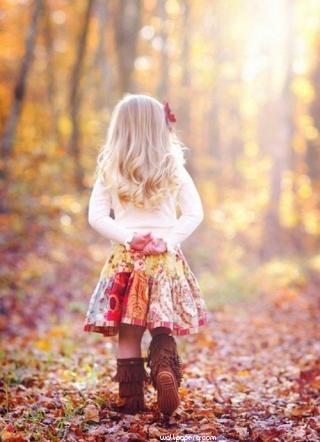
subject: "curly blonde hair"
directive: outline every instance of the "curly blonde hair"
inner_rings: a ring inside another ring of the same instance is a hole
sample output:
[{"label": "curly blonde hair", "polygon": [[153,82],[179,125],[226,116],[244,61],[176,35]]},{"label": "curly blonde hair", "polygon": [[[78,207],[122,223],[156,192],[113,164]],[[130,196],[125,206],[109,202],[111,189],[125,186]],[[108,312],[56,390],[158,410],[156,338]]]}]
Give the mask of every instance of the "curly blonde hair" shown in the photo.
[{"label": "curly blonde hair", "polygon": [[112,113],[108,129],[107,138],[98,155],[96,175],[108,189],[116,189],[119,201],[123,203],[131,202],[135,207],[155,207],[178,187],[178,169],[185,164],[184,150],[188,148],[181,143],[174,131],[172,126],[167,123],[163,105],[153,97],[141,94],[126,94],[117,104]]}]

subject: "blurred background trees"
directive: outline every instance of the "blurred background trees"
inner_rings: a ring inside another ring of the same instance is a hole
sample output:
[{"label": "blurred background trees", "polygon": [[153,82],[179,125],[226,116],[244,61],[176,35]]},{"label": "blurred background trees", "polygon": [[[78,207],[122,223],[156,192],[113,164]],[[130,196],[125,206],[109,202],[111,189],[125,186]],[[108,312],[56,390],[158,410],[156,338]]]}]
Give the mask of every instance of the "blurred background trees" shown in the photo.
[{"label": "blurred background trees", "polygon": [[254,0],[163,0],[86,0],[79,2],[44,0],[3,0],[0,11],[1,61],[0,67],[1,185],[1,220],[7,231],[7,247],[18,247],[33,235],[43,238],[50,232],[70,241],[82,237],[82,232],[90,230],[86,223],[86,209],[98,150],[103,142],[113,105],[127,92],[151,94],[160,100],[168,100],[177,116],[176,130],[189,149],[187,166],[199,187],[205,208],[205,221],[184,246],[206,292],[221,288],[229,281],[230,287],[249,284],[253,269],[275,260],[314,259],[319,250],[320,180],[320,71],[319,67],[320,29],[320,3],[313,0],[272,0],[265,2]]}]

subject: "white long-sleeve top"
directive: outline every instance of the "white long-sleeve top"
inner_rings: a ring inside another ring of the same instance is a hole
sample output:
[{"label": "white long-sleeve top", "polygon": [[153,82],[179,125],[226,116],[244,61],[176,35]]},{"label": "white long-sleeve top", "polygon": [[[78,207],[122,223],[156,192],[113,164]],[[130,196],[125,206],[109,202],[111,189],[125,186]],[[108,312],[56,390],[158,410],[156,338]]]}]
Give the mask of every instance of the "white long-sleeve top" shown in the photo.
[{"label": "white long-sleeve top", "polygon": [[[135,233],[143,233],[152,232],[155,237],[165,239],[168,251],[174,251],[176,247],[190,235],[202,221],[204,216],[203,209],[200,197],[192,178],[186,169],[182,167],[179,174],[180,178],[180,187],[161,203],[159,208],[153,209],[137,208],[131,203],[121,204],[117,196],[116,192],[107,189],[101,181],[97,179],[92,190],[89,202],[88,219],[89,224],[104,237],[116,242],[124,244],[132,239]],[[180,207],[181,214],[178,219],[176,211],[177,205]],[[111,207],[114,212],[114,220],[110,215]]]}]

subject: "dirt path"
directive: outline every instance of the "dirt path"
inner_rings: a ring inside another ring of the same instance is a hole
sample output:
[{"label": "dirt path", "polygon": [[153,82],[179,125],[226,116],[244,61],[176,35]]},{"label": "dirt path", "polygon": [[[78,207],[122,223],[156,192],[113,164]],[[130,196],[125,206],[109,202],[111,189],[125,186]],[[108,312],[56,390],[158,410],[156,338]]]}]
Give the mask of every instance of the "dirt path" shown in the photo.
[{"label": "dirt path", "polygon": [[319,302],[315,293],[306,294],[294,292],[277,293],[267,302],[260,300],[254,305],[247,304],[228,306],[212,315],[209,328],[195,338],[186,341],[185,354],[188,374],[185,385],[184,419],[184,424],[189,409],[193,409],[192,418],[188,420],[189,429],[203,435],[206,430],[218,436],[222,435],[229,440],[268,441],[320,441],[320,403],[319,399],[320,379]]},{"label": "dirt path", "polygon": [[[155,406],[155,393],[151,385],[146,389],[146,402],[151,411],[135,416],[123,416],[111,410],[117,396],[117,385],[110,380],[115,371],[114,345],[116,340],[82,332],[82,325],[86,303],[82,293],[88,294],[93,280],[92,263],[80,252],[71,272],[59,254],[54,254],[52,261],[46,263],[46,278],[36,284],[27,272],[33,259],[41,259],[41,250],[36,250],[29,259],[28,264],[15,258],[7,260],[8,270],[14,265],[21,270],[14,282],[6,285],[1,321],[10,318],[10,323],[1,345],[0,416],[0,434],[3,441],[93,441],[160,440],[161,436],[179,437],[183,440],[199,440],[200,436],[210,436],[211,440],[228,441],[286,441],[320,441],[320,332],[319,325],[320,297],[316,286],[307,290],[283,290],[243,303],[225,305],[210,314],[209,323],[198,335],[177,338],[185,373],[181,390],[181,405],[168,423],[161,420]],[[150,338],[147,334],[144,341],[144,352]]]}]

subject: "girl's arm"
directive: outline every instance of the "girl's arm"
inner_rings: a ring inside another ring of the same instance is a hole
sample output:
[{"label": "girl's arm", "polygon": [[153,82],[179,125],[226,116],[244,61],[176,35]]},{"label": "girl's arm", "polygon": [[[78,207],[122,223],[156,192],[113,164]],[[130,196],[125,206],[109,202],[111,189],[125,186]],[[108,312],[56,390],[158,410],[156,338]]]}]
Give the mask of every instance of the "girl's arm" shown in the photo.
[{"label": "girl's arm", "polygon": [[204,215],[202,204],[199,194],[193,180],[187,170],[183,167],[182,172],[182,184],[180,187],[177,198],[178,204],[181,210],[181,214],[175,226],[164,239],[167,245],[167,249],[169,252],[173,252],[176,246],[190,236],[197,226],[202,222]]},{"label": "girl's arm", "polygon": [[111,240],[124,244],[131,241],[134,235],[134,233],[124,227],[120,226],[114,219],[110,217],[111,201],[111,194],[101,181],[97,179],[92,190],[89,202],[88,217],[88,221],[91,227],[98,231],[103,236]]}]

